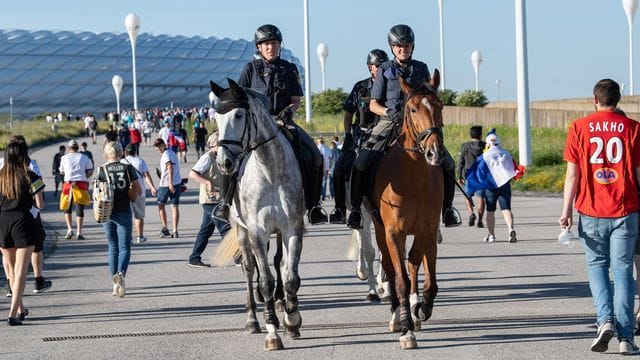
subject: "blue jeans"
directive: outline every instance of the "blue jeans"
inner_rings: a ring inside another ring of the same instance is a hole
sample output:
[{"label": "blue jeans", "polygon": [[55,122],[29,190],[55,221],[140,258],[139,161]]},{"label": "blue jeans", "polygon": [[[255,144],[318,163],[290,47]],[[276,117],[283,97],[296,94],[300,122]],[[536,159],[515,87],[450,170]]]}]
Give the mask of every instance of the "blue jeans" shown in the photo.
[{"label": "blue jeans", "polygon": [[212,212],[217,205],[218,204],[201,204],[203,209],[203,217],[200,229],[197,235],[192,253],[189,258],[189,263],[195,263],[201,261],[201,256],[207,246],[209,239],[212,235],[216,227],[223,238],[230,229],[230,225],[228,221],[224,221],[211,216]]},{"label": "blue jeans", "polygon": [[[632,213],[627,216],[618,218],[597,218],[581,215],[578,230],[585,252],[590,287],[598,318],[598,326],[607,321],[615,322],[619,339],[633,340],[635,323],[634,312],[635,283],[633,278],[634,256],[638,227],[638,213]],[[613,292],[609,275],[609,267],[613,274]]]},{"label": "blue jeans", "polygon": [[103,224],[103,228],[108,242],[108,261],[110,272],[112,276],[119,272],[126,273],[129,264],[130,258],[132,238],[132,215],[130,211],[128,212],[122,212],[112,213],[111,220]]}]

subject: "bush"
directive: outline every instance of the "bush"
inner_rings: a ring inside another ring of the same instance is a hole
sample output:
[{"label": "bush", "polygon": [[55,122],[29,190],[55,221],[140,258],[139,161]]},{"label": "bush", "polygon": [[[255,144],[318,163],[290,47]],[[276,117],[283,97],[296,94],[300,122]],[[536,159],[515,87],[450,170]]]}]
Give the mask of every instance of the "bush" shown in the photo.
[{"label": "bush", "polygon": [[[336,89],[330,89],[316,94],[312,94],[311,98],[312,102],[312,112],[315,114],[332,115],[341,113],[343,110],[343,106],[348,94],[344,92],[340,87]],[[304,116],[305,108],[304,99],[303,97],[301,105],[298,111],[298,116]]]},{"label": "bush", "polygon": [[442,89],[438,94],[438,96],[443,105],[447,106],[451,106],[455,105],[455,100],[458,94],[454,91],[450,89]]},{"label": "bush", "polygon": [[466,90],[456,96],[455,101],[455,105],[459,106],[476,107],[483,107],[487,105],[488,101],[483,91]]}]

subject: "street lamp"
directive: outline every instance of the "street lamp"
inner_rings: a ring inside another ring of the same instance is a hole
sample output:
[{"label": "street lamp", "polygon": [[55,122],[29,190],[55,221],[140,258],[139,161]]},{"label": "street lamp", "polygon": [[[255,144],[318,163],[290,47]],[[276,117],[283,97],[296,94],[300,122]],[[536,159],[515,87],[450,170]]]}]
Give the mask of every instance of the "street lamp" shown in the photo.
[{"label": "street lamp", "polygon": [[304,19],[303,23],[304,27],[304,68],[305,76],[304,74],[305,88],[304,92],[305,100],[305,109],[306,123],[309,124],[311,123],[312,113],[312,104],[310,84],[310,61],[309,38],[309,23],[308,4],[308,0],[303,0],[303,9]]},{"label": "street lamp", "polygon": [[9,100],[10,108],[10,127],[11,129],[13,118],[13,99],[11,96]]},{"label": "street lamp", "polygon": [[629,74],[630,78],[629,83],[629,95],[634,95],[633,70],[633,42],[632,31],[633,23],[635,15],[638,5],[638,0],[623,0],[622,2],[626,15],[628,23],[629,37]]},{"label": "street lamp", "polygon": [[140,27],[140,19],[135,13],[131,13],[126,16],[125,21],[125,26],[129,36],[132,52],[132,64],[133,86],[134,109],[137,113],[138,108],[137,103],[136,61],[136,55],[135,50],[137,37]]},{"label": "street lamp", "polygon": [[480,64],[482,61],[482,57],[480,52],[476,50],[474,50],[471,55],[471,60],[474,68],[475,74],[475,91],[479,91],[479,68]]},{"label": "street lamp", "polygon": [[497,86],[498,97],[498,101],[502,100],[501,99],[500,92],[500,88],[501,80],[499,79],[495,81],[495,85]]},{"label": "street lamp", "polygon": [[123,85],[123,79],[122,77],[118,75],[114,75],[112,78],[112,85],[114,89],[116,95],[117,107],[117,118],[115,118],[116,121],[119,120],[120,112],[120,96]]},{"label": "street lamp", "polygon": [[441,89],[446,89],[445,84],[445,72],[444,67],[445,69],[444,60],[444,43],[443,10],[443,0],[438,0],[439,15],[440,45],[440,77],[441,81],[440,83]]},{"label": "street lamp", "polygon": [[326,44],[322,43],[320,43],[317,47],[316,51],[320,61],[321,66],[322,84],[322,90],[324,91],[326,90],[325,83],[325,68],[326,60],[328,56],[329,52],[329,50]]}]

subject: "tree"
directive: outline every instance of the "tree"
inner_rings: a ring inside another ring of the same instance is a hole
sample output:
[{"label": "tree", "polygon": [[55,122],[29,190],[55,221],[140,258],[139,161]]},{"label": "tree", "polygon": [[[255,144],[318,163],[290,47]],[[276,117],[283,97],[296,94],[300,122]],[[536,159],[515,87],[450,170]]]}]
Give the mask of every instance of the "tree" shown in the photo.
[{"label": "tree", "polygon": [[489,102],[484,94],[484,91],[466,90],[456,96],[455,101],[455,105],[459,106],[478,107],[483,107]]},{"label": "tree", "polygon": [[451,106],[455,105],[455,98],[456,98],[458,94],[453,90],[449,89],[442,89],[438,94],[438,96],[443,105],[447,106]]}]

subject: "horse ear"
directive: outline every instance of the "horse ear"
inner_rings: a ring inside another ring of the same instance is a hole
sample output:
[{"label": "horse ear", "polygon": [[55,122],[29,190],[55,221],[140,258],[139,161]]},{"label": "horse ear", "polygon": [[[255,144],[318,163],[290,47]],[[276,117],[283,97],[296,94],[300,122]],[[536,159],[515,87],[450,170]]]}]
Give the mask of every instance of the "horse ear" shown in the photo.
[{"label": "horse ear", "polygon": [[239,85],[233,80],[229,78],[227,78],[227,80],[233,95],[237,98],[246,100],[247,96],[243,88]]},{"label": "horse ear", "polygon": [[440,77],[440,73],[438,69],[435,69],[432,77],[429,83],[434,89],[438,89],[440,82],[441,78]]},{"label": "horse ear", "polygon": [[225,90],[216,83],[215,82],[210,80],[210,85],[211,89],[215,96],[219,98],[224,90]]},{"label": "horse ear", "polygon": [[402,92],[408,96],[410,93],[411,89],[408,83],[402,77],[398,77],[399,82]]}]

